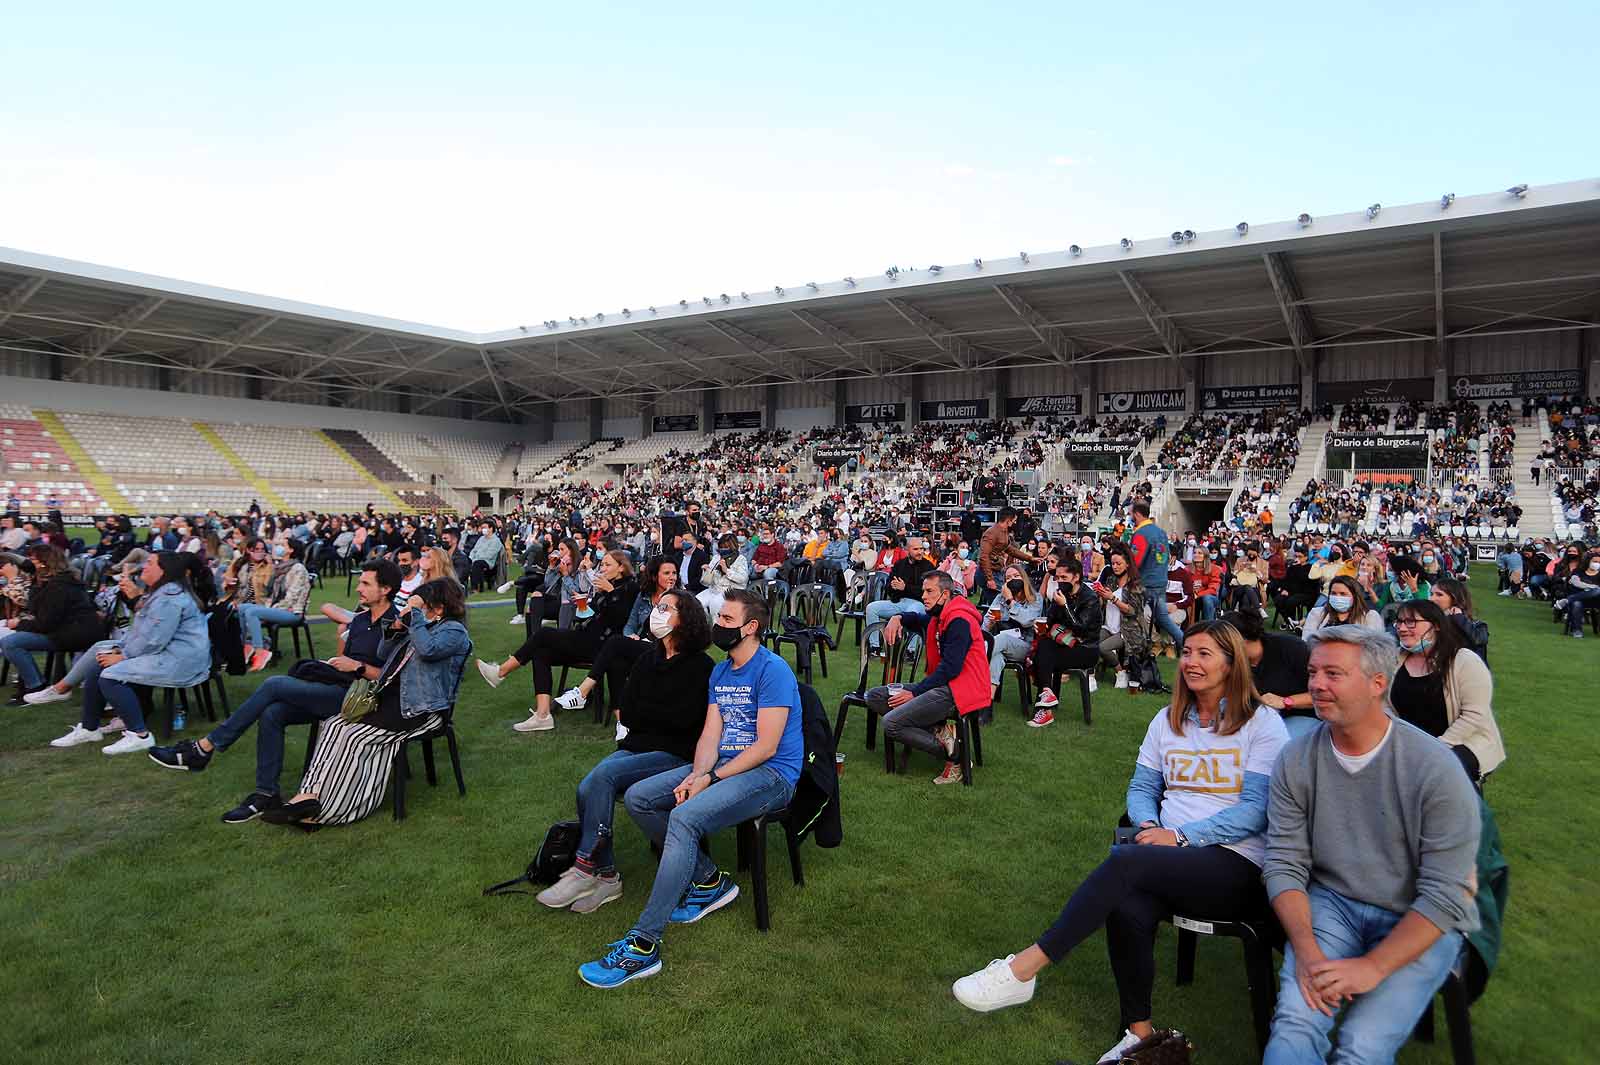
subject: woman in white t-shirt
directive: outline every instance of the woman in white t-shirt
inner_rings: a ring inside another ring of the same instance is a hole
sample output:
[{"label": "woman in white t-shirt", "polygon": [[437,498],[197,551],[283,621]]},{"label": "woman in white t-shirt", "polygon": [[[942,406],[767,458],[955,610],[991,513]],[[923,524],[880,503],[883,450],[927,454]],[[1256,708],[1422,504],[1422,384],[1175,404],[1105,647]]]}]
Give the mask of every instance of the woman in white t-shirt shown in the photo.
[{"label": "woman in white t-shirt", "polygon": [[1101,1061],[1110,1060],[1151,1033],[1154,944],[1160,922],[1176,913],[1211,920],[1236,920],[1259,914],[1267,907],[1259,875],[1264,856],[1269,777],[1288,735],[1277,712],[1258,703],[1244,644],[1236,628],[1223,620],[1193,624],[1186,633],[1172,701],[1149,724],[1127,792],[1128,817],[1139,828],[1133,844],[1120,844],[1077,888],[1054,924],[1034,944],[954,983],[953,993],[965,1006],[984,1012],[1029,1001],[1038,971],[1063,958],[1103,926],[1121,1004],[1122,1039]]}]

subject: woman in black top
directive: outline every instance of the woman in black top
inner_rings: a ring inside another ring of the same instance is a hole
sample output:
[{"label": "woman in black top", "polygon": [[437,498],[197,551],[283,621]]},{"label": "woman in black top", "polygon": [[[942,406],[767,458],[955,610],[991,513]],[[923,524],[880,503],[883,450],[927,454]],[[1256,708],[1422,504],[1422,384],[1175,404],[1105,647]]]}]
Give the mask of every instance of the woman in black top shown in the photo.
[{"label": "woman in black top", "polygon": [[551,886],[538,895],[539,902],[552,908],[572,907],[576,912],[590,912],[621,894],[621,881],[613,863],[612,832],[617,798],[638,781],[690,765],[705,722],[712,661],[706,650],[710,642],[710,624],[696,598],[684,589],[673,589],[660,597],[653,608],[651,626],[659,637],[633,668],[621,697],[621,720],[627,731],[617,750],[598,763],[579,784],[576,799],[581,831],[574,864]]},{"label": "woman in black top", "polygon": [[[648,650],[654,638],[651,613],[666,593],[677,587],[677,560],[669,556],[655,556],[642,570],[638,597],[631,608],[628,620],[621,633],[607,638],[594,658],[588,675],[577,685],[556,697],[555,704],[566,710],[579,710],[586,705],[602,678],[606,681],[605,695],[614,716],[618,713],[624,688],[634,665]],[[618,740],[626,733],[619,720]]]},{"label": "woman in black top", "polygon": [[592,592],[586,597],[588,610],[579,612],[572,628],[563,630],[540,626],[533,628],[520,648],[496,668],[480,659],[478,666],[481,675],[495,688],[508,675],[524,664],[532,664],[536,701],[528,719],[515,725],[518,731],[545,731],[555,727],[552,714],[553,665],[573,665],[592,662],[607,638],[622,633],[638,593],[631,560],[624,551],[612,551],[603,556],[592,581]]},{"label": "woman in black top", "polygon": [[1245,611],[1228,614],[1226,619],[1235,626],[1243,640],[1260,703],[1278,710],[1283,717],[1292,739],[1315,726],[1316,718],[1308,688],[1309,649],[1303,640],[1291,634],[1265,631],[1258,612]]},{"label": "woman in black top", "polygon": [[9,626],[15,631],[1,646],[15,673],[17,689],[9,705],[23,705],[22,697],[43,687],[44,680],[33,657],[39,651],[82,651],[104,636],[105,626],[88,591],[71,570],[64,552],[53,546],[36,544],[28,548],[27,557],[34,563],[35,571],[26,612]]},{"label": "woman in black top", "polygon": [[1476,653],[1488,664],[1487,654],[1489,631],[1487,623],[1475,618],[1470,592],[1462,582],[1450,577],[1440,577],[1433,584],[1429,598],[1441,610],[1457,629],[1463,645]]},{"label": "woman in black top", "polygon": [[1046,623],[1044,633],[1038,635],[1033,650],[1034,672],[1040,691],[1036,704],[1037,711],[1030,724],[1042,726],[1053,722],[1053,711],[1059,700],[1054,691],[1062,672],[1068,670],[1094,670],[1099,663],[1099,642],[1104,613],[1099,596],[1082,585],[1081,565],[1068,549],[1060,549],[1054,571],[1054,581],[1044,588],[1045,613],[1041,619]]}]

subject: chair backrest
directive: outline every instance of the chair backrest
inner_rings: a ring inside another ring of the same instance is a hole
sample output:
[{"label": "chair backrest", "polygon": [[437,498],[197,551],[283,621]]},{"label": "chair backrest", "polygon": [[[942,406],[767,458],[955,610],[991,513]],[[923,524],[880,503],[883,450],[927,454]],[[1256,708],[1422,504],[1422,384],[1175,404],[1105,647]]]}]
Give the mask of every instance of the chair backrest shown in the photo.
[{"label": "chair backrest", "polygon": [[867,579],[865,596],[863,600],[864,605],[886,599],[890,577],[889,573],[873,572]]},{"label": "chair backrest", "polygon": [[796,593],[793,613],[804,626],[811,627],[820,627],[827,625],[829,609],[836,601],[832,587],[825,584],[812,584],[804,587]]}]

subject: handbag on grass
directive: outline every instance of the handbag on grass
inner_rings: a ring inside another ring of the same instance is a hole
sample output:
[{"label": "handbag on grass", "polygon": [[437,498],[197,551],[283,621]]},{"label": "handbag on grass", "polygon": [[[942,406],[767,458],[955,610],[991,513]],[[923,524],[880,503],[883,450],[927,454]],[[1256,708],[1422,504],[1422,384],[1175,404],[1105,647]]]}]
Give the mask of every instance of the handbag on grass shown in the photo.
[{"label": "handbag on grass", "polygon": [[[1194,1050],[1181,1031],[1170,1029],[1157,1029],[1148,1037],[1123,1051],[1114,1059],[1104,1059],[1120,1065],[1192,1065]],[[1075,1065],[1070,1062],[1063,1062],[1059,1065]]]},{"label": "handbag on grass", "polygon": [[517,878],[485,888],[482,894],[491,895],[515,893],[534,894],[516,886],[522,884],[554,884],[563,872],[574,864],[580,836],[580,823],[574,819],[555,823],[548,831],[544,840],[523,874]]}]

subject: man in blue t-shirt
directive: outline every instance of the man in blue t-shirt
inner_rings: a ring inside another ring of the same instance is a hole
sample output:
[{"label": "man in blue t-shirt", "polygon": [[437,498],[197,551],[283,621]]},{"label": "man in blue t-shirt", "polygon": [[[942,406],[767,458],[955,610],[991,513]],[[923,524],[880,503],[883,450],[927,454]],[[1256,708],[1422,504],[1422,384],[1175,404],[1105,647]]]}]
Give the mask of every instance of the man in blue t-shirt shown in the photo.
[{"label": "man in blue t-shirt", "polygon": [[579,977],[596,988],[610,988],[657,973],[661,966],[661,941],[666,925],[691,923],[735,900],[739,887],[700,849],[700,841],[711,833],[787,806],[794,792],[804,760],[802,711],[797,680],[786,660],[761,645],[760,638],[769,617],[764,599],[748,590],[729,591],[713,626],[713,643],[728,653],[710,675],[706,722],[690,770],[673,769],[632,785],[625,794],[625,808],[649,839],[661,848],[661,859],[648,902],[632,930],[600,959],[580,966]]}]

